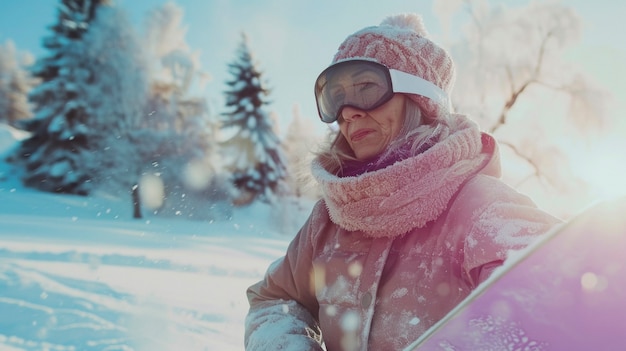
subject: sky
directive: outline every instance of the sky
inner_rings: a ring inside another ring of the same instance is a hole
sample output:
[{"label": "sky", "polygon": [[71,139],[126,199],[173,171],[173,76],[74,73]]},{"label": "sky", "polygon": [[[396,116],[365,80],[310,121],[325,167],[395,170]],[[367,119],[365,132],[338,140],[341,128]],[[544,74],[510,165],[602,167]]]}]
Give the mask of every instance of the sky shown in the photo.
[{"label": "sky", "polygon": [[[388,15],[413,11],[422,15],[427,29],[434,40],[444,45],[447,37],[454,37],[455,33],[444,34],[441,23],[434,13],[432,0],[351,0],[341,1],[327,0],[305,1],[275,0],[177,0],[177,4],[184,10],[188,31],[187,40],[191,48],[199,52],[203,68],[213,78],[206,87],[206,95],[217,109],[221,108],[225,81],[231,78],[227,72],[227,64],[234,60],[241,31],[250,37],[250,47],[272,91],[270,111],[276,113],[279,119],[279,133],[285,132],[296,104],[304,117],[318,120],[313,93],[313,83],[316,77],[330,62],[339,44],[350,34],[364,27],[378,24]],[[626,41],[613,39],[626,31],[622,17],[626,10],[626,3],[612,0],[589,1],[583,0],[563,0],[562,2],[572,7],[583,17],[585,28],[581,44],[571,51],[571,59],[581,64],[604,85],[621,94],[626,93],[626,79],[617,79],[613,68],[626,60]],[[0,4],[0,44],[9,39],[13,40],[18,49],[29,51],[37,57],[46,54],[41,45],[41,38],[49,33],[47,26],[54,24],[58,0],[2,0]],[[148,11],[164,4],[167,0],[116,0],[117,4],[127,10],[132,21],[140,29]],[[528,2],[524,0],[510,0],[502,3],[513,5]],[[317,122],[318,131],[323,132],[326,126]]]}]

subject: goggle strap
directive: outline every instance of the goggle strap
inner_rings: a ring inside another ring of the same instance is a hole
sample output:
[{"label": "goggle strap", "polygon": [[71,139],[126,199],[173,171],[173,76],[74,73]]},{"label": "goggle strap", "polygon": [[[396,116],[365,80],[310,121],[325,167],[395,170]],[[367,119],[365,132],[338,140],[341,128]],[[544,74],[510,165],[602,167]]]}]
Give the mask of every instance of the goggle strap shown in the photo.
[{"label": "goggle strap", "polygon": [[430,99],[450,110],[450,102],[446,93],[441,89],[431,82],[414,75],[404,72],[392,69],[389,69],[389,71],[393,86],[393,91],[396,93],[404,93],[421,95]]}]

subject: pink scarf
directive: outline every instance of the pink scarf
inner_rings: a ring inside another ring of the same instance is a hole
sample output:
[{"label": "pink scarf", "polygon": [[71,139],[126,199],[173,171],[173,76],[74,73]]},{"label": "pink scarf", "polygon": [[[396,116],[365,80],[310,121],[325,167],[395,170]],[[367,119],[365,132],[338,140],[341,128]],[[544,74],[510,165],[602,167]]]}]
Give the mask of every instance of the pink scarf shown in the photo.
[{"label": "pink scarf", "polygon": [[361,174],[357,176],[341,177],[331,174],[323,168],[316,158],[312,165],[312,173],[321,186],[331,220],[342,228],[351,231],[361,231],[369,237],[395,237],[406,233],[414,228],[421,228],[428,222],[436,219],[446,208],[449,201],[464,181],[477,172],[489,161],[490,154],[481,153],[483,148],[480,130],[475,123],[461,115],[453,115],[459,121],[457,129],[445,139],[438,142],[424,152],[397,162],[385,168]]}]

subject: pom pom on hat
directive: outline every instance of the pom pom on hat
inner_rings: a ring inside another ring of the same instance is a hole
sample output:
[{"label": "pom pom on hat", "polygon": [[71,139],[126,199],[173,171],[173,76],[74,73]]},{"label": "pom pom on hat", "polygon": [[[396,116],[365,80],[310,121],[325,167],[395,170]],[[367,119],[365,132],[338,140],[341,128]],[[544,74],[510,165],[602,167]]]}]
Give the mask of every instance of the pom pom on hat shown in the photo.
[{"label": "pom pom on hat", "polygon": [[[399,14],[385,18],[379,26],[366,27],[347,37],[340,46],[334,58],[332,63],[353,59],[372,59],[390,68],[412,74],[429,81],[439,87],[449,96],[453,88],[455,77],[455,65],[449,53],[427,38],[428,34],[421,17],[416,14]],[[432,117],[449,113],[448,107],[439,105],[434,101],[420,95],[408,94],[410,98],[418,103],[425,115]]]},{"label": "pom pom on hat", "polygon": [[408,29],[413,31],[417,34],[423,37],[427,37],[428,33],[426,29],[421,16],[414,14],[399,14],[397,15],[393,15],[386,18],[381,22],[381,26],[389,26]]}]

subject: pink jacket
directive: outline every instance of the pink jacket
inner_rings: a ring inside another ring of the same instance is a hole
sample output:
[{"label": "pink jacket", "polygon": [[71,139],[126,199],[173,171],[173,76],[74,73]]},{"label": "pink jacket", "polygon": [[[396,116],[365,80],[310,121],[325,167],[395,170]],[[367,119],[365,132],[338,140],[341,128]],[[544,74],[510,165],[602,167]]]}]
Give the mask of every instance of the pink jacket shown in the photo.
[{"label": "pink jacket", "polygon": [[355,177],[339,178],[330,174],[315,162],[312,171],[324,190],[324,198],[316,205],[307,221],[291,243],[285,256],[271,265],[264,280],[247,289],[250,308],[246,321],[246,350],[382,350],[400,350],[415,340],[459,303],[499,265],[506,259],[508,251],[522,248],[560,221],[538,209],[532,201],[499,180],[500,169],[496,144],[491,136],[480,133],[474,123],[459,116],[464,122],[458,130],[423,153],[383,169]]}]

